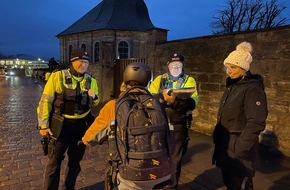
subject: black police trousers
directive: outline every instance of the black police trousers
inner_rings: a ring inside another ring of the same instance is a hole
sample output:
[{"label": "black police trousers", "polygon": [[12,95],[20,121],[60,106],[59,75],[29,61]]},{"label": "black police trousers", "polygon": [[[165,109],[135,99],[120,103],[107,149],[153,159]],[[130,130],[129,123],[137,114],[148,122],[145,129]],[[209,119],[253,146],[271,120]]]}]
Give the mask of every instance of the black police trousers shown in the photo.
[{"label": "black police trousers", "polygon": [[88,123],[86,118],[81,119],[65,119],[63,127],[58,140],[53,140],[49,144],[49,151],[48,156],[49,158],[47,166],[46,165],[44,184],[44,190],[58,190],[60,180],[61,166],[62,162],[65,157],[65,152],[68,157],[68,162],[65,175],[64,190],[74,190],[76,181],[78,175],[81,170],[80,163],[83,157],[85,152],[86,146],[83,144],[78,145],[78,141],[80,141],[82,137],[85,133],[88,127],[92,122]]},{"label": "black police trousers", "polygon": [[173,175],[172,177],[173,185],[173,189],[177,189],[178,187],[178,182],[180,177],[181,171],[182,162],[183,158],[187,151],[188,145],[189,140],[188,129],[186,126],[186,123],[182,123],[184,124],[173,124],[174,128],[175,144],[174,150],[172,156],[172,158],[176,167],[176,171]]}]

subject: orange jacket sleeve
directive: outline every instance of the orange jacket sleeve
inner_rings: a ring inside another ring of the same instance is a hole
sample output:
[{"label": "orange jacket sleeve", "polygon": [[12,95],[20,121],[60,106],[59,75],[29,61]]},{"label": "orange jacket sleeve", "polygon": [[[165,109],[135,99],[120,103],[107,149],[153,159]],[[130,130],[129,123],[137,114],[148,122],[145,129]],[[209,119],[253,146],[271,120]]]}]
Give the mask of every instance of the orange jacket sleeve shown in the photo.
[{"label": "orange jacket sleeve", "polygon": [[105,105],[100,111],[99,115],[97,116],[92,124],[88,129],[85,134],[82,138],[82,140],[85,145],[90,144],[94,144],[94,142],[100,142],[100,139],[103,139],[106,134],[107,136],[108,129],[110,125],[111,122],[115,120],[115,100],[112,100],[105,104]]}]

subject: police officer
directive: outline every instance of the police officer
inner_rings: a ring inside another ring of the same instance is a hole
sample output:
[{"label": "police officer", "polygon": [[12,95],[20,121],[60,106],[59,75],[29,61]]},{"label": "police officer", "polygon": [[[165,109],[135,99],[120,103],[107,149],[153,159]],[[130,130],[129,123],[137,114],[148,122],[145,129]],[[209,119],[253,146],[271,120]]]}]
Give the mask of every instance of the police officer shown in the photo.
[{"label": "police officer", "polygon": [[[186,153],[189,139],[188,133],[188,129],[191,125],[191,113],[195,108],[198,101],[198,93],[196,89],[196,82],[194,78],[185,74],[183,69],[184,59],[182,55],[175,53],[167,63],[168,68],[168,72],[162,75],[157,76],[151,84],[150,86],[150,90],[152,94],[160,95],[160,100],[166,108],[166,112],[168,119],[169,124],[171,128],[173,128],[175,135],[175,149],[173,153],[173,159],[175,163],[176,167],[176,172],[173,176],[174,185],[174,189],[178,189],[178,181],[180,176],[181,170],[181,165],[182,159],[185,154]],[[184,94],[168,93],[171,89],[182,89],[185,88],[190,88],[195,89],[193,93],[189,95]]]},{"label": "police officer", "polygon": [[48,136],[50,139],[48,146],[48,163],[46,167],[44,183],[44,190],[57,190],[59,186],[61,164],[67,152],[68,164],[66,174],[64,190],[74,189],[76,179],[81,169],[80,166],[80,162],[82,159],[85,152],[85,146],[77,143],[82,137],[95,118],[91,115],[91,106],[95,106],[99,103],[98,94],[98,88],[97,81],[90,75],[86,73],[89,63],[89,55],[82,49],[77,49],[72,53],[71,60],[71,64],[70,68],[53,72],[49,78],[45,86],[37,109],[38,119],[38,127],[39,131],[42,136]]}]

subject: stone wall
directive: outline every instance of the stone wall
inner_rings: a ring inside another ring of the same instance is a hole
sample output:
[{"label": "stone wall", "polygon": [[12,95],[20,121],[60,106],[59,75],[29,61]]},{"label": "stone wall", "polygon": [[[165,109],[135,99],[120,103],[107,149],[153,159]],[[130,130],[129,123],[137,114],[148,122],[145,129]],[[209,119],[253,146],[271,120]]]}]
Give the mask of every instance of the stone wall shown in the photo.
[{"label": "stone wall", "polygon": [[86,50],[90,56],[90,59],[93,60],[94,52],[94,44],[99,41],[100,45],[100,61],[95,64],[92,60],[88,70],[89,74],[90,73],[97,79],[99,86],[100,101],[105,102],[109,100],[113,94],[113,83],[114,71],[113,69],[114,59],[116,59],[117,51],[116,45],[121,41],[126,41],[129,45],[129,56],[136,58],[145,58],[147,54],[147,46],[150,46],[150,44],[155,44],[155,42],[166,41],[167,30],[157,29],[148,32],[132,31],[104,30],[94,31],[68,35],[59,37],[60,41],[60,45],[61,63],[69,63],[69,56],[68,54],[70,45],[74,48],[81,47],[82,43],[86,46]]},{"label": "stone wall", "polygon": [[290,156],[290,26],[275,29],[215,36],[209,36],[173,41],[164,43],[149,47],[148,61],[154,71],[154,75],[156,76],[165,72],[167,59],[175,52],[180,52],[184,54],[185,58],[185,72],[195,78],[197,82],[200,100],[197,108],[194,112],[194,120],[192,124],[192,129],[204,133],[211,134],[215,125],[218,105],[222,93],[224,88],[224,83],[226,76],[223,64],[223,61],[231,51],[235,50],[236,45],[243,41],[251,42],[254,51],[252,52],[253,60],[251,67],[251,71],[262,75],[265,81],[269,112],[266,129],[263,134],[263,137],[271,136],[271,138],[260,139],[270,146],[276,147],[286,155]]},{"label": "stone wall", "polygon": [[[229,53],[235,50],[236,45],[243,41],[248,41],[252,43],[254,50],[252,55],[254,59],[251,66],[251,71],[262,75],[265,81],[269,113],[266,130],[261,136],[261,142],[267,145],[274,150],[278,150],[286,155],[290,156],[290,64],[290,26],[286,26],[270,30],[263,30],[252,32],[238,33],[216,36],[207,36],[195,38],[172,41],[166,42],[167,31],[163,30],[154,30],[147,33],[129,32],[124,31],[116,33],[117,41],[121,39],[129,42],[131,57],[138,58],[146,58],[147,62],[152,68],[155,76],[166,72],[166,63],[168,59],[173,53],[178,52],[183,53],[185,57],[185,72],[196,79],[200,98],[197,109],[193,111],[194,118],[191,129],[211,135],[216,122],[216,118],[219,101],[225,86],[224,84],[226,76],[223,61]],[[105,42],[113,47],[115,34],[110,31],[99,31],[83,38],[77,35],[67,37],[61,40],[61,45],[62,59],[65,60],[65,52],[68,45],[78,46],[85,43],[90,50],[95,41]],[[102,105],[111,98],[113,87],[113,67],[104,67],[105,63],[96,64],[90,65],[89,70],[97,79],[99,84]],[[101,60],[112,62],[114,53],[112,48],[108,48],[101,56]],[[105,55],[111,55],[111,60],[103,60]]]},{"label": "stone wall", "polygon": [[[74,48],[80,48],[83,43],[86,47],[86,51],[89,53],[91,61],[93,61],[94,51],[94,44],[99,41],[100,45],[101,52],[100,58],[100,63],[94,63],[97,64],[103,64],[103,62],[108,61],[112,63],[118,56],[116,45],[121,41],[126,41],[129,45],[129,57],[136,58],[144,58],[151,53],[147,51],[147,47],[153,45],[157,42],[166,42],[167,38],[167,31],[162,29],[155,29],[146,32],[138,31],[109,30],[100,30],[61,36],[58,37],[60,41],[60,63],[69,63],[69,47],[72,46],[74,50]],[[109,44],[111,47],[110,52],[106,51],[106,49],[104,53],[104,44]],[[106,56],[111,58],[108,60],[104,57]]]}]

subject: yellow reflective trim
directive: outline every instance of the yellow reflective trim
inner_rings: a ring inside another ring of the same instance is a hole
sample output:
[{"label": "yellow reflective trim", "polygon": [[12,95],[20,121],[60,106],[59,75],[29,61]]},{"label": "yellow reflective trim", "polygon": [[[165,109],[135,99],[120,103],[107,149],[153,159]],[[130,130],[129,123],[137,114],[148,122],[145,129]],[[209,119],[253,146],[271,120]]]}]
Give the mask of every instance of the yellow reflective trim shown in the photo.
[{"label": "yellow reflective trim", "polygon": [[63,114],[64,117],[68,119],[80,119],[85,117],[90,111],[90,110],[82,114],[76,114],[76,113],[73,115],[69,115]]}]

